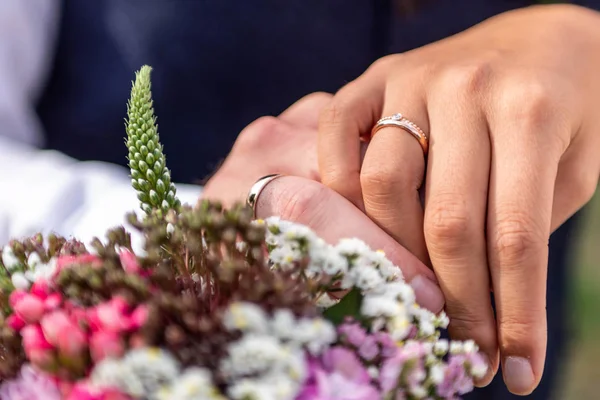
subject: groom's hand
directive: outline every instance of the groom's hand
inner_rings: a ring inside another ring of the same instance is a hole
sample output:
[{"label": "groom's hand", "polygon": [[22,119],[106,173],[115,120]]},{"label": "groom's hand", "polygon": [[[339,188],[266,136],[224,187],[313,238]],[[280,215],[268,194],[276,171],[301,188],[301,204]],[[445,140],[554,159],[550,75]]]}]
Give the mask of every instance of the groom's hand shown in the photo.
[{"label": "groom's hand", "polygon": [[373,248],[383,250],[390,259],[401,268],[405,277],[414,286],[418,303],[435,312],[442,310],[444,299],[433,272],[409,252],[395,241],[345,198],[320,183],[317,166],[316,149],[317,134],[316,127],[319,111],[330,101],[331,95],[318,93],[301,99],[278,117],[264,117],[252,123],[242,132],[220,170],[208,181],[203,193],[203,198],[218,199],[227,205],[244,200],[252,185],[263,176],[275,173],[286,175],[271,182],[262,192],[256,206],[257,216],[261,218],[276,216],[308,226],[329,243],[334,243],[343,238],[359,237]]}]

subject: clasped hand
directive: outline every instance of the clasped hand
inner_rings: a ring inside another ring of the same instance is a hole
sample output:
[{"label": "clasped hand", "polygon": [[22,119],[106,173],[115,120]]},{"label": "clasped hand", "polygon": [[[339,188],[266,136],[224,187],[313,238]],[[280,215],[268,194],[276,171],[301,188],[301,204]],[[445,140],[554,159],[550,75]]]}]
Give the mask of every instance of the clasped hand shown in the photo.
[{"label": "clasped hand", "polygon": [[[585,204],[595,192],[600,172],[600,52],[600,17],[595,12],[573,6],[539,6],[502,14],[458,35],[411,52],[385,57],[376,62],[363,75],[340,90],[321,115],[319,127],[319,163],[322,182],[352,202],[393,238],[426,263],[432,265],[445,297],[451,335],[458,339],[473,338],[487,355],[493,373],[502,361],[505,382],[514,394],[530,393],[542,377],[546,347],[546,282],[549,234]],[[368,135],[378,118],[400,112],[429,135],[429,152],[426,159],[417,140],[399,128],[389,127],[379,130],[372,138],[362,160],[359,137]],[[424,184],[426,201],[422,208],[418,191]],[[495,299],[496,316],[491,307],[490,286]]]},{"label": "clasped hand", "polygon": [[[316,94],[300,100],[278,117],[261,118],[243,130],[225,163],[205,188],[204,197],[218,198],[227,203],[243,200],[251,185],[262,176],[274,173],[290,175],[271,182],[257,201],[257,214],[261,217],[277,215],[309,226],[331,243],[343,237],[359,236],[374,248],[382,248],[416,289],[418,302],[437,312],[444,305],[451,319],[450,332],[455,339],[474,339],[489,358],[490,373],[480,384],[488,384],[502,361],[505,382],[512,392],[523,395],[532,391],[542,377],[546,346],[546,282],[549,235],[592,197],[600,174],[600,56],[600,18],[596,13],[574,6],[541,6],[505,13],[453,37],[407,53],[385,57],[374,63],[364,74],[334,95]],[[379,130],[365,149],[359,138],[368,134],[379,118],[400,112],[421,127],[430,140],[427,158],[414,137],[394,127]],[[496,314],[492,311],[490,287],[495,300]],[[424,208],[419,195],[423,188],[425,193]]]}]

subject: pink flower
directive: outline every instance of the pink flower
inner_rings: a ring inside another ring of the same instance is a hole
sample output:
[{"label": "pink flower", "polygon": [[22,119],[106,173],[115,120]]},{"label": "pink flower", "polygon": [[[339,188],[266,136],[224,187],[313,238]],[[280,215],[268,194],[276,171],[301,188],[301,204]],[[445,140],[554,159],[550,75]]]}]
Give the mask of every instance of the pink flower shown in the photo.
[{"label": "pink flower", "polygon": [[122,266],[125,271],[129,273],[138,274],[142,271],[142,269],[135,255],[127,249],[123,249],[119,255]]},{"label": "pink flower", "polygon": [[25,326],[21,331],[21,335],[24,349],[26,353],[32,350],[41,349],[52,349],[53,347],[46,339],[41,328],[39,324],[34,324]]},{"label": "pink flower", "polygon": [[124,352],[124,345],[122,339],[116,334],[112,332],[102,331],[97,331],[92,336],[90,340],[90,350],[93,361],[98,362],[107,357],[111,357],[118,358],[122,356]]},{"label": "pink flower", "polygon": [[44,279],[40,279],[33,283],[33,284],[30,290],[30,293],[35,295],[41,299],[44,300],[51,292],[48,281]]},{"label": "pink flower", "polygon": [[53,293],[48,296],[44,301],[44,307],[46,311],[50,311],[58,308],[62,303],[62,298],[61,294],[57,293]]},{"label": "pink flower", "polygon": [[83,350],[87,348],[88,341],[86,336],[82,329],[76,324],[72,324],[69,328],[59,332],[57,346],[61,354],[71,357],[76,357],[80,356]]},{"label": "pink flower", "polygon": [[122,393],[116,389],[108,388],[97,389],[92,387],[86,383],[77,383],[73,388],[69,395],[66,398],[66,400],[129,400],[130,397]]},{"label": "pink flower", "polygon": [[33,323],[38,322],[44,313],[44,302],[36,296],[31,294],[27,294],[23,296],[19,296],[19,300],[16,301],[13,308],[16,314],[22,318],[25,322],[29,323]]},{"label": "pink flower", "polygon": [[148,315],[148,307],[145,305],[141,305],[137,307],[131,315],[131,329],[135,329],[134,330],[138,329],[143,326],[147,319]]},{"label": "pink flower", "polygon": [[40,323],[41,324],[41,328],[46,339],[50,343],[55,346],[58,346],[59,338],[63,331],[66,331],[73,328],[74,324],[64,310],[57,310],[43,317]]},{"label": "pink flower", "polygon": [[9,297],[9,303],[10,307],[14,309],[17,303],[26,296],[30,294],[29,293],[23,290],[17,289],[12,292]]},{"label": "pink flower", "polygon": [[130,319],[126,314],[128,306],[126,302],[122,299],[117,297],[108,302],[97,305],[95,308],[88,310],[88,320],[93,330],[105,330],[117,333],[130,329],[131,325]]},{"label": "pink flower", "polygon": [[53,347],[45,338],[39,325],[28,325],[21,330],[21,335],[22,337],[24,350],[27,357],[31,363],[41,368],[51,365],[54,361]]},{"label": "pink flower", "polygon": [[26,326],[26,322],[19,316],[16,314],[12,314],[7,318],[6,322],[9,327],[15,331],[18,332],[24,327]]}]

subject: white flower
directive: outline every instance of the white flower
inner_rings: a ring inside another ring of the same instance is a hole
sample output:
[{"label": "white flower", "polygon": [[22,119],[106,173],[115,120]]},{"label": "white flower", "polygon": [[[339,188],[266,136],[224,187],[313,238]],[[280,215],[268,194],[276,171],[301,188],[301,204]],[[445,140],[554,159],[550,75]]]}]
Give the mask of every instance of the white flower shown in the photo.
[{"label": "white flower", "polygon": [[132,370],[120,360],[109,359],[107,358],[98,363],[94,368],[90,376],[92,386],[100,389],[109,388],[116,388],[123,392],[135,397],[142,397],[145,393],[144,383],[139,378]]},{"label": "white flower", "polygon": [[370,366],[367,368],[367,372],[372,379],[377,379],[379,376],[379,369],[376,367],[374,366]]},{"label": "white flower", "polygon": [[460,354],[464,352],[464,347],[462,342],[458,341],[451,341],[450,344],[449,350],[450,354]]},{"label": "white flower", "polygon": [[233,380],[237,377],[242,376],[265,373],[272,369],[281,370],[289,354],[289,349],[283,346],[276,338],[269,336],[263,336],[247,334],[237,341],[230,344],[228,350],[229,356],[221,363],[221,370]]},{"label": "white flower", "polygon": [[436,318],[436,322],[435,322],[437,326],[442,328],[444,329],[448,327],[449,323],[449,319],[447,315],[443,310],[442,312],[440,312]]},{"label": "white flower", "polygon": [[38,253],[36,252],[32,252],[27,259],[27,264],[30,268],[42,263],[42,261]]},{"label": "white flower", "polygon": [[323,293],[317,298],[316,302],[316,306],[320,308],[326,309],[331,307],[339,303],[339,300],[337,299],[332,298],[329,294],[325,293]]},{"label": "white flower", "polygon": [[26,275],[21,272],[14,272],[11,277],[11,280],[13,285],[16,289],[27,290],[31,286],[31,282],[24,276]]},{"label": "white flower", "polygon": [[[119,361],[120,366],[117,370],[128,379],[122,378],[123,384],[117,388],[135,397],[143,397],[151,399],[155,399],[162,387],[170,385],[175,378],[179,375],[179,366],[175,358],[169,353],[163,349],[146,347],[132,350],[127,353],[123,359]],[[139,394],[140,386],[143,393]],[[135,386],[131,385],[135,382]]]},{"label": "white flower", "polygon": [[341,239],[335,247],[336,251],[342,255],[348,257],[354,257],[361,256],[366,253],[371,253],[372,251],[367,244],[363,241],[354,237],[349,239]]},{"label": "white flower", "polygon": [[51,279],[54,275],[56,271],[56,257],[52,257],[47,263],[43,263],[39,262],[29,270],[25,272],[25,276],[29,281],[34,282],[40,279]]},{"label": "white flower", "polygon": [[476,353],[479,350],[478,347],[473,340],[465,340],[463,344],[463,349],[466,354]]},{"label": "white flower", "polygon": [[483,378],[486,374],[488,370],[488,368],[487,364],[483,363],[472,363],[470,371],[471,375],[476,378]]},{"label": "white flower", "polygon": [[335,276],[339,274],[343,274],[347,273],[348,269],[348,263],[347,259],[336,252],[330,251],[327,255],[323,264],[322,269],[324,273],[330,276]]},{"label": "white flower", "polygon": [[409,387],[409,392],[414,398],[418,399],[422,399],[426,397],[427,395],[427,391],[424,386],[418,385],[413,386]]},{"label": "white flower", "polygon": [[419,328],[419,332],[421,336],[427,337],[433,335],[435,332],[435,327],[432,322],[427,320],[422,320],[424,321],[420,321]]},{"label": "white flower", "polygon": [[370,265],[366,266],[357,266],[350,271],[350,275],[351,274],[355,276],[355,286],[364,291],[369,291],[374,290],[381,289],[381,285],[385,282],[379,272]]},{"label": "white flower", "polygon": [[291,340],[294,336],[297,328],[296,325],[296,320],[293,314],[290,310],[286,309],[279,309],[274,312],[271,321],[271,327],[274,333],[279,339],[284,340]]},{"label": "white flower", "polygon": [[168,223],[166,228],[166,232],[170,235],[171,234],[175,231],[175,227],[172,223]]},{"label": "white flower", "polygon": [[435,342],[433,351],[436,355],[440,356],[444,356],[448,351],[449,346],[448,341],[449,340],[443,339],[439,339],[439,340]]},{"label": "white flower", "polygon": [[361,308],[361,314],[368,317],[393,317],[399,315],[406,315],[406,309],[404,304],[392,298],[381,295],[369,295],[363,297]]},{"label": "white flower", "polygon": [[238,381],[229,387],[228,394],[231,399],[238,400],[274,400],[276,399],[271,392],[271,388],[268,384],[249,379],[243,379]]},{"label": "white flower", "polygon": [[184,373],[175,380],[170,387],[160,391],[157,396],[158,400],[225,400],[213,383],[211,375],[209,371],[205,369],[196,367],[191,367],[184,371]]},{"label": "white flower", "polygon": [[319,354],[327,347],[336,340],[337,336],[334,326],[327,320],[320,318],[312,318],[314,319],[303,318],[298,323],[296,330],[296,334],[294,338],[297,342],[305,346],[311,354],[315,355]]},{"label": "white flower", "polygon": [[223,318],[223,322],[226,328],[230,330],[235,330],[248,331],[258,333],[266,333],[268,329],[268,323],[267,316],[261,307],[255,304],[247,302],[236,302],[229,306]]},{"label": "white flower", "polygon": [[7,245],[8,246],[5,246],[2,252],[2,260],[1,260],[4,265],[8,270],[10,272],[14,271],[21,263],[15,255],[11,247]]},{"label": "white flower", "polygon": [[386,326],[388,332],[393,339],[397,341],[403,340],[407,337],[411,330],[412,326],[409,320],[404,316],[399,315],[388,319]]},{"label": "white flower", "polygon": [[415,294],[413,288],[408,284],[402,281],[396,281],[394,282],[389,282],[383,286],[384,295],[387,296],[399,299],[408,305],[413,305],[415,302]]}]

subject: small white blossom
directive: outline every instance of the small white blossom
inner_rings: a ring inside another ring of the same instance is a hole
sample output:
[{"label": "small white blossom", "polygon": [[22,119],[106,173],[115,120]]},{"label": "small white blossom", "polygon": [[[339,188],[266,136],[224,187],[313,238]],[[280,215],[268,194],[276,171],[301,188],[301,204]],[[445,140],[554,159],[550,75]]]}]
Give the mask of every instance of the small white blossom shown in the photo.
[{"label": "small white blossom", "polygon": [[320,308],[326,309],[331,307],[339,303],[339,300],[331,297],[328,293],[324,293],[318,297],[316,301],[316,306]]},{"label": "small white blossom", "polygon": [[385,317],[393,317],[399,315],[406,315],[406,309],[404,304],[390,297],[378,295],[371,296],[364,296],[361,307],[361,314],[365,316],[373,318],[382,316]]},{"label": "small white blossom", "polygon": [[336,340],[337,336],[334,326],[327,320],[320,318],[312,318],[314,319],[302,318],[298,323],[296,331],[295,339],[298,343],[303,345],[308,349],[311,354],[315,355],[319,354],[327,347]]},{"label": "small white blossom", "polygon": [[281,370],[285,364],[286,360],[290,353],[289,349],[283,346],[276,338],[269,336],[263,336],[247,334],[237,341],[230,344],[228,348],[228,357],[221,363],[221,370],[232,379],[239,377],[248,375],[265,373],[272,369]]},{"label": "small white blossom", "polygon": [[246,302],[236,302],[229,306],[223,318],[223,322],[226,328],[230,330],[238,330],[259,333],[266,333],[268,329],[268,324],[267,315],[261,307],[255,304]]},{"label": "small white blossom", "polygon": [[440,339],[434,343],[434,351],[436,355],[443,356],[448,352],[449,345],[447,340],[445,339]]},{"label": "small white blossom", "polygon": [[271,321],[271,328],[273,332],[279,339],[284,340],[291,340],[294,338],[296,330],[297,330],[295,317],[291,311],[287,309],[279,309],[274,312]]},{"label": "small white blossom", "polygon": [[169,387],[162,390],[157,394],[157,400],[225,400],[213,383],[211,375],[209,371],[205,369],[196,367],[186,369],[183,374],[176,379]]},{"label": "small white blossom", "polygon": [[26,278],[24,273],[20,272],[14,272],[11,277],[11,279],[13,286],[17,289],[23,290],[27,290],[31,286],[31,282]]},{"label": "small white blossom", "polygon": [[2,262],[9,272],[11,272],[15,270],[21,264],[17,257],[15,256],[13,251],[11,247],[7,245],[8,246],[5,246],[2,252]]},{"label": "small white blossom", "polygon": [[434,385],[439,385],[443,381],[445,373],[445,369],[446,369],[445,365],[441,363],[438,363],[431,366],[429,372],[429,378]]},{"label": "small white blossom", "polygon": [[462,342],[456,341],[452,341],[450,342],[449,353],[452,354],[462,354],[464,351],[464,347]]},{"label": "small white blossom", "polygon": [[463,349],[466,354],[469,354],[477,352],[479,350],[478,347],[473,340],[465,340],[463,344]]},{"label": "small white blossom", "polygon": [[354,275],[355,282],[355,286],[364,291],[370,291],[374,290],[381,289],[380,286],[384,284],[384,280],[378,271],[371,266],[357,266],[350,271],[350,275]]}]

